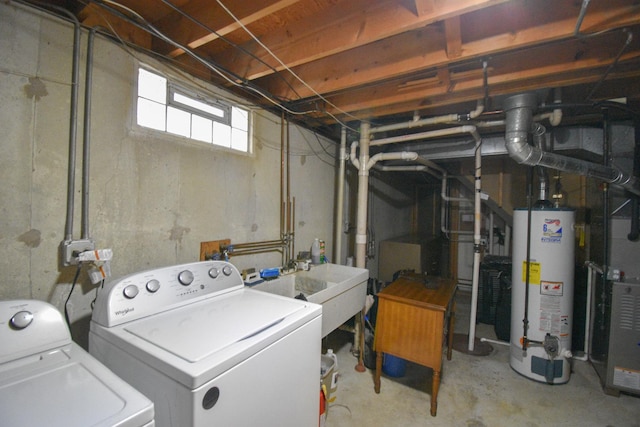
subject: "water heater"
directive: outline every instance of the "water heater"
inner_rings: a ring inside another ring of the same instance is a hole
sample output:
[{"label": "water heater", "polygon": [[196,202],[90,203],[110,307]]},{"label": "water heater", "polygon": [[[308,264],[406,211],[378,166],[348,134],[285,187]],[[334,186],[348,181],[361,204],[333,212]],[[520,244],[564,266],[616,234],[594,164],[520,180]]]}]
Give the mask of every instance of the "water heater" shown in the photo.
[{"label": "water heater", "polygon": [[[570,209],[552,208],[533,208],[530,214],[530,239],[527,239],[529,223],[529,213],[527,209],[514,209],[511,319],[510,340],[510,365],[516,372],[534,380],[551,384],[560,384],[568,382],[570,374],[571,340],[574,282],[575,211]],[[527,245],[529,245],[529,261],[527,264]],[[527,279],[527,265],[529,270]]]}]

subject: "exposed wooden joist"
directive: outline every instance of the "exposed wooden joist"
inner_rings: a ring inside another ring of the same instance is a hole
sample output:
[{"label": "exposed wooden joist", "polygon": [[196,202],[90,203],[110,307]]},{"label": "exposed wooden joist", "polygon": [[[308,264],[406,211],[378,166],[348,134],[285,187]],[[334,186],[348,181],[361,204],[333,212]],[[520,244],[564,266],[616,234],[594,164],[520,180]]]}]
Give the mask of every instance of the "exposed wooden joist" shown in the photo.
[{"label": "exposed wooden joist", "polygon": [[[561,49],[556,47],[557,56],[553,62],[543,56],[544,48],[533,49],[517,55],[513,54],[494,59],[495,70],[502,70],[497,74],[490,75],[489,81],[493,96],[499,87],[513,91],[523,91],[532,89],[532,83],[549,85],[544,87],[554,87],[566,85],[573,77],[577,83],[597,80],[613,60],[613,57],[605,58],[599,56],[602,46],[611,45],[615,34],[611,34],[607,39],[601,40],[597,46],[584,45],[579,41],[568,43]],[[483,86],[483,77],[480,69],[474,72],[450,73],[450,84],[430,84],[423,86],[413,85],[410,90],[406,90],[406,80],[403,85],[393,84],[358,90],[330,97],[330,101],[344,111],[353,113],[362,110],[378,109],[414,101],[432,101],[432,97],[445,96],[449,97],[448,102],[453,103],[467,99],[456,99],[462,93],[472,92],[482,94]],[[637,48],[623,55],[619,67],[624,68],[625,61],[637,61],[640,57],[640,49]],[[339,114],[338,110],[327,107],[327,110],[335,114]],[[640,79],[640,68],[635,73]],[[540,60],[545,58],[546,62]],[[591,44],[595,44],[592,39]]]},{"label": "exposed wooden joist", "polygon": [[422,16],[427,14],[432,13],[435,7],[435,3],[434,5],[435,0],[414,0],[415,5],[418,16]]},{"label": "exposed wooden joist", "polygon": [[[180,9],[185,14],[175,11],[156,22],[155,26],[166,35],[180,44],[195,49],[241,28],[241,24],[237,22],[214,0],[193,0]],[[246,26],[261,19],[298,2],[300,0],[265,0],[261,1],[235,2],[228,6],[232,13]],[[171,57],[179,56],[183,51],[161,41],[157,41],[156,50]],[[196,18],[202,25],[196,24],[183,14]],[[205,27],[212,29],[215,33],[208,31]]]},{"label": "exposed wooden joist", "polygon": [[[324,94],[359,85],[363,85],[444,65],[450,61],[444,48],[445,41],[441,32],[434,25],[420,30],[409,32],[375,43],[362,49],[349,51],[326,60],[321,60],[295,68],[295,72],[304,81],[318,92]],[[528,13],[536,17],[537,21],[531,20],[529,28],[522,28],[516,32],[492,34],[483,39],[469,40],[465,43],[459,61],[463,61],[495,55],[513,49],[520,49],[540,43],[548,43],[573,37],[575,25],[575,16],[580,8],[574,5],[574,13],[559,14],[550,4],[559,0],[538,0],[534,2],[526,2],[519,0],[511,4],[507,4],[491,9],[504,9],[506,15],[516,3],[529,6]],[[585,20],[585,27],[594,31],[602,29],[605,25],[609,28],[618,28],[640,23],[640,6],[631,4],[627,1],[612,0],[606,5],[591,9]],[[285,74],[279,78],[270,75],[259,83],[269,91],[283,98],[295,99],[297,95],[302,98],[313,96],[312,92],[298,81]]]},{"label": "exposed wooden joist", "polygon": [[[331,8],[321,15],[313,16],[309,20],[290,24],[280,31],[265,35],[261,40],[287,67],[293,67],[313,61],[413,29],[456,16],[489,5],[501,3],[508,0],[452,0],[438,3],[432,12],[422,16],[417,16],[400,2],[391,0],[378,2],[367,0],[351,0],[340,4],[341,8]],[[284,70],[282,64],[267,53],[256,41],[243,45],[244,50],[250,52],[262,61],[237,50],[222,54],[217,59],[221,65],[239,75],[251,80],[270,74],[274,70]]]},{"label": "exposed wooden joist", "polygon": [[455,59],[461,56],[462,52],[462,42],[461,38],[460,17],[456,16],[457,17],[450,18],[444,21],[445,34],[446,38],[446,47],[447,57],[451,60]]}]

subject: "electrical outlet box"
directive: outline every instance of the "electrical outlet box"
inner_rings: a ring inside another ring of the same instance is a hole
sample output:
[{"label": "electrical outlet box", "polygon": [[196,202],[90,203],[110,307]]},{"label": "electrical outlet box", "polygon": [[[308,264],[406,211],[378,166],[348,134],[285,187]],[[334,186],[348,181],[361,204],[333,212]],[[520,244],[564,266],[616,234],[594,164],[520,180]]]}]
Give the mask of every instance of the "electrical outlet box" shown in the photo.
[{"label": "electrical outlet box", "polygon": [[62,266],[78,265],[78,257],[79,253],[86,251],[95,250],[95,244],[93,240],[89,239],[80,239],[78,240],[67,240],[62,242],[61,246],[61,250]]}]

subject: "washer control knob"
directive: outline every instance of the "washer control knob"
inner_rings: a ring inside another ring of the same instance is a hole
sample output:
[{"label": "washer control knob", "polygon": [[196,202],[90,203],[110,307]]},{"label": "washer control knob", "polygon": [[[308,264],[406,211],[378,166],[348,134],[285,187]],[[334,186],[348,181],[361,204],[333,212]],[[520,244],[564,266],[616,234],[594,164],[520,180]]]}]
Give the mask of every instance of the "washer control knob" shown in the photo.
[{"label": "washer control knob", "polygon": [[209,271],[208,273],[210,277],[214,279],[218,277],[219,273],[219,269],[215,267],[212,267]]},{"label": "washer control knob", "polygon": [[123,291],[124,296],[129,299],[132,299],[136,297],[139,291],[138,287],[137,286],[132,284],[125,287]]},{"label": "washer control knob", "polygon": [[33,320],[33,314],[28,311],[18,311],[10,320],[10,326],[14,329],[20,330],[25,328],[30,325]]},{"label": "washer control knob", "polygon": [[154,293],[158,291],[160,287],[160,282],[156,279],[152,279],[146,283],[146,288],[149,292]]},{"label": "washer control knob", "polygon": [[225,276],[230,276],[232,273],[232,269],[229,265],[225,265],[227,266],[224,266],[222,271]]},{"label": "washer control knob", "polygon": [[178,276],[179,281],[182,285],[186,286],[190,285],[193,281],[194,277],[193,273],[189,270],[185,270],[181,272],[180,272]]}]

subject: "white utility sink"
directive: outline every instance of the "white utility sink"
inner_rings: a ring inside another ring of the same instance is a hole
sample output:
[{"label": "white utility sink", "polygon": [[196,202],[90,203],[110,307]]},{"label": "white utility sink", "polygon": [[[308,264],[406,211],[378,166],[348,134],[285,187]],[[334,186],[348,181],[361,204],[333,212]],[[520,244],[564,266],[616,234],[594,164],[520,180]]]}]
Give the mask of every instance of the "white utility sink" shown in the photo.
[{"label": "white utility sink", "polygon": [[301,293],[308,301],[323,305],[322,318],[322,337],[326,336],[363,309],[365,302],[369,271],[365,269],[334,264],[313,265],[309,271],[300,271],[290,274],[252,286],[252,289],[294,298]]}]

